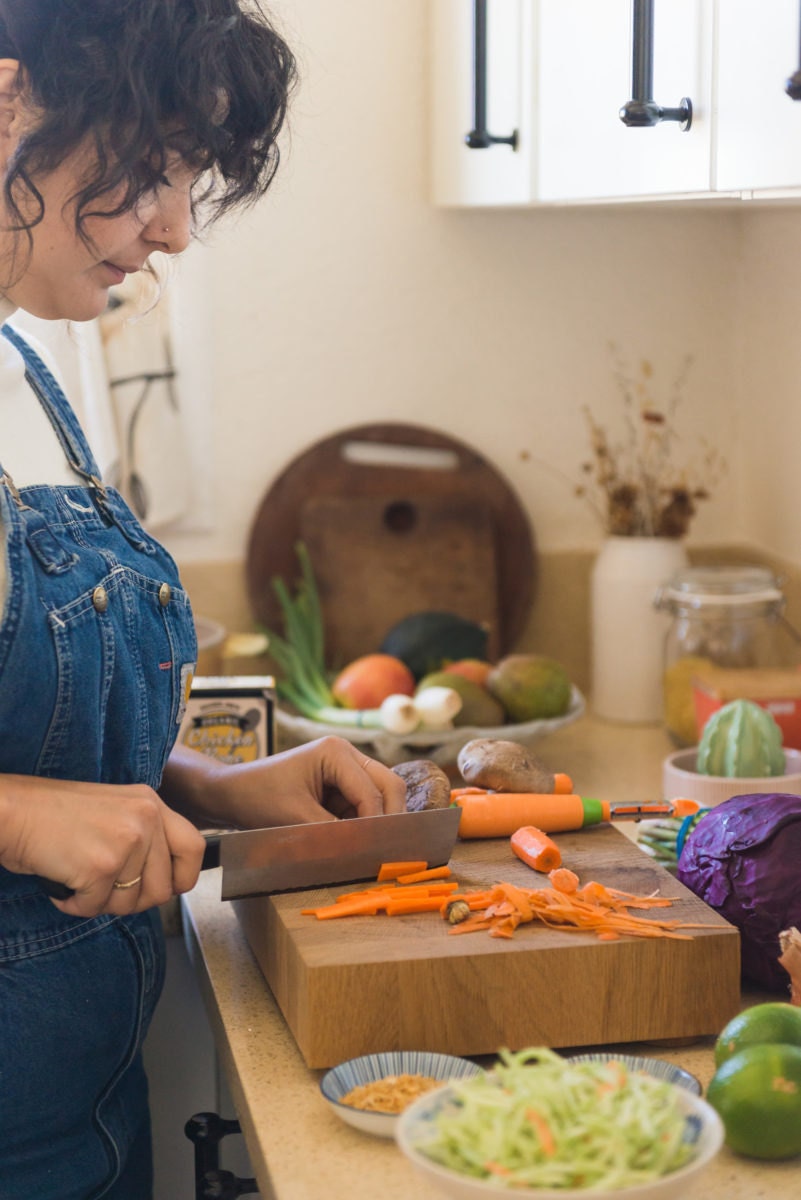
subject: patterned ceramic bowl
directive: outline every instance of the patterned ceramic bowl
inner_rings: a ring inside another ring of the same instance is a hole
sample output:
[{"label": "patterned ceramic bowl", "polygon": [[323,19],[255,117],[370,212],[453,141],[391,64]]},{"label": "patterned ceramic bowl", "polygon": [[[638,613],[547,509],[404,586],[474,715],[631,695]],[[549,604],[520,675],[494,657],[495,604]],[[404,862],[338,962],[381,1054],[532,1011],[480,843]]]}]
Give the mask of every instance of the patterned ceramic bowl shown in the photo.
[{"label": "patterned ceramic bowl", "polygon": [[333,1110],[342,1120],[360,1130],[379,1136],[394,1138],[399,1114],[363,1109],[343,1102],[343,1098],[354,1088],[399,1075],[413,1075],[436,1079],[444,1085],[449,1081],[479,1074],[482,1070],[469,1060],[444,1054],[413,1051],[400,1051],[367,1055],[349,1060],[329,1070],[320,1081],[321,1092]]}]

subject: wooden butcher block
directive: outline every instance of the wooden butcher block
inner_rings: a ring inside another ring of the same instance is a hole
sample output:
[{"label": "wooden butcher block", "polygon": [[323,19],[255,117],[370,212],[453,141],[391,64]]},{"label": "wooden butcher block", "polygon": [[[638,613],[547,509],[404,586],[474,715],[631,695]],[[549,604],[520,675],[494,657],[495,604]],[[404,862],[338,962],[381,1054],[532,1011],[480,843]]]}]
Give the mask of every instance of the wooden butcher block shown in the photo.
[{"label": "wooden butcher block", "polygon": [[[491,938],[485,931],[453,937],[439,914],[353,917],[320,922],[300,909],[332,902],[335,896],[361,884],[236,901],[234,905],[248,941],[309,1068],[323,1068],[369,1052],[422,1049],[461,1055],[493,1054],[503,1045],[516,1050],[532,1044],[559,1047],[685,1038],[716,1034],[740,1008],[740,934],[614,827],[603,825],[556,837],[565,865],[576,871],[584,883],[593,880],[637,894],[660,893],[677,901],[670,909],[650,912],[706,925],[688,941],[636,938],[601,943],[591,933],[554,931],[536,923],[521,926],[512,940]],[[465,888],[479,889],[501,880],[528,886],[547,886],[547,877],[526,867],[510,853],[508,838],[458,842],[450,864],[455,877]]]}]

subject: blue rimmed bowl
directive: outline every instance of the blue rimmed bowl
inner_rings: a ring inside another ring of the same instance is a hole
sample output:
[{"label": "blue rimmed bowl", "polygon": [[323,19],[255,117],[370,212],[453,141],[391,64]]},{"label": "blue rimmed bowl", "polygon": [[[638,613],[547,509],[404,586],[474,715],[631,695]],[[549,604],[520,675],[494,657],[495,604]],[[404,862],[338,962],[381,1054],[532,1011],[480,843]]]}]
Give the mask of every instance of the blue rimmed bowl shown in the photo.
[{"label": "blue rimmed bowl", "polygon": [[659,1058],[637,1056],[604,1051],[575,1054],[566,1056],[571,1062],[593,1062],[598,1063],[619,1062],[629,1071],[640,1071],[663,1081],[679,1086],[696,1095],[702,1095],[702,1085],[696,1077],[686,1070]]},{"label": "blue rimmed bowl", "polygon": [[[585,1200],[589,1197],[614,1197],[618,1200],[685,1200],[699,1176],[720,1151],[724,1141],[723,1123],[717,1113],[705,1100],[682,1087],[677,1088],[677,1099],[684,1118],[684,1141],[691,1147],[691,1157],[682,1167],[649,1181],[608,1191],[590,1188],[554,1188],[534,1186],[511,1189],[499,1179],[480,1179],[439,1164],[426,1154],[426,1149],[436,1137],[436,1124],[440,1114],[449,1116],[458,1111],[460,1103],[456,1086],[446,1085],[413,1102],[399,1117],[396,1138],[399,1147],[419,1176],[452,1200],[507,1200],[511,1197],[531,1196],[531,1200]],[[610,1137],[615,1136],[615,1130],[610,1130]]]},{"label": "blue rimmed bowl", "polygon": [[361,1109],[343,1102],[343,1098],[354,1088],[399,1075],[418,1075],[435,1079],[444,1085],[455,1080],[468,1078],[481,1073],[481,1068],[469,1060],[450,1055],[421,1051],[396,1051],[371,1054],[348,1060],[326,1072],[320,1082],[321,1093],[332,1109],[343,1121],[362,1131],[378,1136],[394,1138],[399,1114]]}]

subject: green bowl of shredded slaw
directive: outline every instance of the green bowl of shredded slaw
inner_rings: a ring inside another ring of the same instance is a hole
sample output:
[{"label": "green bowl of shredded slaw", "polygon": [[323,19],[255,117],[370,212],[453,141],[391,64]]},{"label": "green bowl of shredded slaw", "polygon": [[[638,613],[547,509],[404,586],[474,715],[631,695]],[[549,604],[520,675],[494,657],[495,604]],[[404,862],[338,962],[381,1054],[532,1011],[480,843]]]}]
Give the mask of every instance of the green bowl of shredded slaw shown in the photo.
[{"label": "green bowl of shredded slaw", "polygon": [[442,1088],[418,1099],[401,1115],[396,1131],[396,1142],[418,1172],[454,1200],[500,1197],[530,1191],[540,1200],[570,1200],[600,1192],[632,1200],[682,1200],[690,1178],[700,1172],[719,1151],[724,1139],[722,1123],[710,1105],[686,1088],[628,1068],[618,1062],[574,1062],[542,1047],[514,1053],[503,1050],[493,1071]]}]

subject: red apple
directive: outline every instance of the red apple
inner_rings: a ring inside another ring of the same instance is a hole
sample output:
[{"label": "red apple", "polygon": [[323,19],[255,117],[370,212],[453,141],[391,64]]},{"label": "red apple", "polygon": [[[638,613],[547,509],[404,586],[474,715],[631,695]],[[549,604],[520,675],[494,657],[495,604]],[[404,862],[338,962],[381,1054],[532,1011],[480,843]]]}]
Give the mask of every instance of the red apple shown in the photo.
[{"label": "red apple", "polygon": [[483,660],[473,659],[464,659],[449,663],[443,669],[450,673],[455,673],[481,686],[486,686],[486,680],[492,669],[492,664]]},{"label": "red apple", "polygon": [[338,703],[346,708],[356,710],[378,708],[386,697],[393,694],[413,695],[415,688],[415,680],[411,670],[399,659],[388,654],[375,653],[363,656],[353,661],[340,672],[332,686],[332,691]]}]

